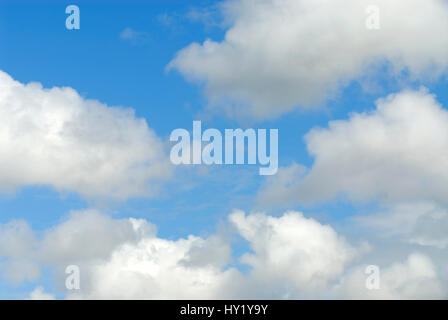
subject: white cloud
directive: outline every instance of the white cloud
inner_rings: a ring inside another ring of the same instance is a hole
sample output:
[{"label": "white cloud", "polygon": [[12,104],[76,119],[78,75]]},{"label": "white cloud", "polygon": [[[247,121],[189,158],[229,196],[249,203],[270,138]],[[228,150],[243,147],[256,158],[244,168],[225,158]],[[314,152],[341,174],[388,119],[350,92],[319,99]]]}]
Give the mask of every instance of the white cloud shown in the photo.
[{"label": "white cloud", "polygon": [[[330,97],[339,89],[352,80],[359,79],[375,70],[374,66],[386,62],[390,64],[391,72],[397,74],[407,69],[413,77],[439,76],[448,66],[448,38],[439,35],[448,29],[448,6],[445,0],[351,0],[340,2],[329,0],[231,0],[222,5],[225,18],[231,25],[221,43],[207,39],[203,44],[193,43],[179,52],[167,68],[179,70],[188,80],[203,84],[211,107],[225,107],[229,115],[264,119],[277,116],[298,106],[312,107]],[[366,29],[366,8],[370,5],[376,5],[380,8],[381,30]]]},{"label": "white cloud", "polygon": [[[324,226],[313,220],[304,218],[300,213],[290,212],[279,218],[269,217],[263,214],[256,214],[245,216],[243,212],[236,212],[229,216],[229,220],[243,238],[248,241],[255,253],[243,255],[241,263],[251,266],[249,274],[245,276],[236,269],[226,267],[229,261],[229,245],[215,236],[206,239],[190,236],[186,239],[171,241],[155,237],[146,238],[135,244],[131,243],[120,247],[112,253],[111,258],[102,263],[96,264],[88,271],[92,280],[88,292],[73,293],[69,298],[108,298],[195,299],[257,297],[281,297],[313,295],[320,290],[324,290],[331,280],[337,280],[344,270],[345,265],[355,256],[356,251],[329,226]],[[213,248],[214,254],[208,254],[204,247]]]},{"label": "white cloud", "polygon": [[259,206],[264,208],[269,207],[286,207],[293,205],[297,202],[297,192],[296,187],[299,181],[301,181],[307,172],[307,168],[304,166],[293,162],[289,167],[280,167],[276,175],[270,176],[266,178],[259,191],[257,197],[257,202]]},{"label": "white cloud", "polygon": [[[148,237],[135,244],[127,244],[123,245],[113,252],[110,259],[93,265],[86,269],[82,269],[84,273],[88,271],[91,282],[87,284],[87,290],[79,292],[70,293],[68,298],[108,298],[131,299],[135,298],[152,299],[199,299],[223,297],[229,297],[225,288],[238,280],[238,273],[232,269],[223,271],[213,263],[195,264],[194,265],[187,263],[190,251],[197,245],[207,241],[197,237],[191,236],[186,239],[180,239],[176,241]],[[215,250],[221,251],[219,247]]]},{"label": "white cloud", "polygon": [[260,214],[245,216],[243,212],[235,212],[229,218],[236,228],[241,236],[249,242],[253,253],[247,253],[242,257],[242,261],[253,268],[252,273],[255,283],[260,282],[270,285],[274,283],[294,288],[293,295],[297,295],[295,291],[304,296],[313,290],[326,288],[330,280],[338,280],[346,266],[356,255],[356,250],[351,246],[329,226],[322,225],[315,220],[306,218],[299,212],[287,212],[282,216],[277,218]]},{"label": "white cloud", "polygon": [[143,119],[136,118],[132,109],[109,107],[97,101],[84,99],[74,90],[69,87],[45,89],[38,83],[21,84],[0,70],[0,146],[2,153],[0,160],[0,191],[9,192],[23,186],[36,185],[48,185],[60,190],[76,192],[85,197],[111,197],[121,199],[133,196],[146,196],[156,194],[160,181],[170,176],[170,168],[162,143]]},{"label": "white cloud", "polygon": [[[377,109],[371,112],[352,114],[348,120],[338,121],[331,121],[327,129],[314,129],[305,136],[309,153],[315,158],[313,166],[304,177],[288,184],[283,196],[300,202],[330,200],[342,195],[356,201],[373,201],[378,200],[384,203],[397,203],[423,201],[432,201],[446,205],[448,196],[448,113],[426,89],[418,91],[405,91],[377,101]],[[271,188],[269,184],[263,188],[263,193],[270,193]],[[286,201],[279,197],[270,201]]]},{"label": "white cloud", "polygon": [[43,287],[40,286],[34,289],[30,294],[30,300],[54,300],[55,298],[56,297],[52,294],[47,293],[45,292]]},{"label": "white cloud", "polygon": [[119,35],[121,40],[129,41],[133,44],[143,43],[149,39],[149,34],[146,32],[137,31],[129,27],[128,27],[121,31]]},{"label": "white cloud", "polygon": [[448,247],[448,214],[446,210],[442,210],[438,211],[434,211],[422,216],[417,220],[416,225],[414,229],[410,235],[410,242],[418,244],[424,246],[434,246],[441,249],[444,249]]},{"label": "white cloud", "polygon": [[35,238],[33,231],[26,221],[22,220],[14,220],[4,225],[0,224],[0,258],[6,256],[14,258],[22,257],[31,250],[36,239]]},{"label": "white cloud", "polygon": [[144,220],[128,219],[113,219],[94,210],[72,212],[67,220],[63,222],[56,227],[46,231],[42,240],[39,245],[39,249],[41,258],[46,261],[53,262],[57,261],[61,264],[70,264],[75,256],[77,263],[86,262],[108,258],[111,252],[124,243],[130,242],[136,243],[145,237],[150,237],[156,235],[156,227]]},{"label": "white cloud", "polygon": [[12,258],[7,261],[0,264],[0,269],[3,275],[3,278],[8,282],[16,285],[21,283],[24,281],[36,281],[41,275],[40,265],[30,258],[26,257],[20,259],[16,259]]},{"label": "white cloud", "polygon": [[[154,226],[144,220],[126,219],[113,219],[94,211],[72,213],[67,220],[43,233],[31,248],[13,256],[16,261],[26,257],[18,271],[27,269],[27,263],[45,264],[54,270],[54,288],[69,299],[99,299],[103,298],[126,299],[223,299],[246,298],[344,298],[356,296],[370,298],[443,297],[445,288],[439,277],[437,268],[428,256],[413,255],[404,263],[392,260],[385,264],[381,284],[384,289],[380,296],[371,296],[365,292],[365,275],[361,276],[363,250],[352,245],[331,227],[320,223],[297,212],[288,212],[277,218],[260,213],[246,215],[238,210],[229,216],[229,221],[237,233],[248,242],[251,250],[242,255],[239,266],[248,266],[250,270],[243,272],[236,268],[232,258],[229,240],[215,234],[205,238],[191,235],[177,240],[164,239],[156,235]],[[65,267],[74,264],[80,266],[81,290],[65,291]],[[33,297],[45,296],[42,289],[35,289]]]},{"label": "white cloud", "polygon": [[[36,262],[32,260],[32,256],[28,256],[33,249],[37,240],[31,227],[24,220],[15,220],[3,225],[0,223],[0,270],[7,281],[14,284],[20,283],[26,280],[35,281],[40,275],[40,267]],[[8,260],[4,261],[5,257]]]},{"label": "white cloud", "polygon": [[312,168],[308,170],[297,164],[284,168],[280,168],[278,176],[267,179],[259,192],[258,199],[261,206],[281,206],[295,204],[302,204],[348,198],[355,202],[374,202],[380,205],[375,214],[353,216],[352,221],[356,227],[361,227],[366,231],[373,231],[382,238],[394,238],[402,242],[444,249],[448,246],[448,214],[446,209],[448,196],[448,113],[425,88],[418,91],[405,91],[377,101],[375,111],[351,114],[348,120],[330,122],[328,128],[317,128],[310,131],[305,137],[309,153],[315,158]]},{"label": "white cloud", "polygon": [[354,222],[359,226],[369,229],[384,237],[395,237],[410,243],[418,244],[422,246],[433,246],[440,249],[448,248],[448,213],[446,208],[438,206],[437,204],[425,202],[411,202],[409,203],[403,203],[394,205],[378,213],[364,216],[357,216],[353,217]]},{"label": "white cloud", "polygon": [[446,287],[444,287],[438,278],[436,269],[432,262],[427,256],[417,253],[413,253],[403,262],[398,262],[384,268],[380,268],[380,282],[379,289],[366,290],[365,284],[366,280],[365,267],[361,267],[357,268],[348,274],[336,290],[337,294],[345,297],[349,299],[442,299],[446,298]]}]

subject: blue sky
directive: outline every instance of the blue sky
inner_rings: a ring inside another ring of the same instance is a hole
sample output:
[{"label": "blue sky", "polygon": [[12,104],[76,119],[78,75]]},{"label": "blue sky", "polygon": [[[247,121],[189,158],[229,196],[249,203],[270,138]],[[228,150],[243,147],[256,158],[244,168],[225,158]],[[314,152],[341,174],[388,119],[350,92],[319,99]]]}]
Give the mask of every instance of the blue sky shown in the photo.
[{"label": "blue sky", "polygon": [[[348,78],[347,84],[333,96],[321,103],[319,108],[310,110],[297,108],[270,118],[241,120],[207,111],[208,98],[204,91],[205,84],[192,83],[178,70],[167,70],[168,65],[180,51],[195,42],[202,44],[207,38],[220,43],[233,25],[225,24],[216,1],[76,1],[81,11],[81,30],[66,30],[65,25],[65,7],[73,3],[69,1],[4,1],[0,2],[0,69],[21,83],[40,82],[44,88],[72,87],[85,99],[94,99],[111,106],[134,108],[136,118],[143,118],[168,149],[170,132],[177,128],[191,129],[193,120],[202,120],[204,127],[220,129],[246,127],[279,129],[279,167],[287,167],[296,162],[310,169],[315,160],[307,150],[304,136],[314,128],[327,128],[330,120],[348,120],[351,114],[374,111],[376,100],[405,89],[418,90],[423,84],[442,106],[448,106],[447,77],[413,79],[406,76],[408,70],[400,70],[401,76],[390,76],[388,61],[383,62],[369,75],[379,88],[370,91],[365,89],[362,77]],[[336,231],[346,232],[345,237],[360,242],[373,237],[365,231],[351,230],[346,221],[354,215],[372,213],[390,205],[368,197],[367,201],[350,201],[345,197],[309,204],[275,205],[260,209],[256,202],[261,186],[265,185],[267,179],[258,175],[258,166],[207,167],[203,173],[200,168],[175,168],[174,178],[164,184],[161,193],[154,197],[130,197],[124,200],[109,200],[87,199],[72,190],[60,190],[51,186],[39,185],[24,185],[12,192],[0,194],[0,225],[19,219],[25,220],[38,235],[66,220],[70,212],[94,208],[115,219],[134,218],[144,219],[158,226],[158,237],[175,240],[192,234],[205,237],[220,232],[232,210],[239,209],[248,213],[259,211],[278,217],[286,210],[299,210],[323,224],[330,223]],[[11,283],[5,275],[0,281],[0,298],[25,298],[39,284],[60,298],[64,297],[50,266],[43,266],[42,276],[34,281],[25,281],[19,284]],[[245,270],[246,266],[236,263],[238,257],[248,250],[248,245],[238,237],[232,243],[234,259],[238,269]],[[122,39],[119,34],[128,27],[141,35],[133,41]],[[203,12],[201,17],[194,20],[192,12]],[[346,55],[353,54],[348,46]]]}]

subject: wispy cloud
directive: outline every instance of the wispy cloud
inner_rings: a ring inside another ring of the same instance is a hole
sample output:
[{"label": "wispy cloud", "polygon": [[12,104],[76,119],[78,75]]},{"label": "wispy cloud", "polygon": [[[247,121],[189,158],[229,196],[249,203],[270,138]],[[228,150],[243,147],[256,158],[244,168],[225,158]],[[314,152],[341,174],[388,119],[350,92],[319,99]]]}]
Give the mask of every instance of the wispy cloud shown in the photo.
[{"label": "wispy cloud", "polygon": [[132,44],[137,44],[146,42],[149,38],[149,33],[145,32],[137,31],[129,27],[128,27],[121,31],[119,35],[119,36],[121,40],[128,41]]}]

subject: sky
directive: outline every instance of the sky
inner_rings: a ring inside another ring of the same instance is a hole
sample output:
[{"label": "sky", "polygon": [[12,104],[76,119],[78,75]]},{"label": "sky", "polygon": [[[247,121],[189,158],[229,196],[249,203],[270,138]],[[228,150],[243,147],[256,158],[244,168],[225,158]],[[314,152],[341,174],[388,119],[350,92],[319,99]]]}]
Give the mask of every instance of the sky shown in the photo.
[{"label": "sky", "polygon": [[[0,299],[261,299],[446,299],[448,295],[448,89],[448,2],[444,0],[342,0],[337,3],[329,0],[115,1],[0,1]],[[203,129],[278,129],[278,173],[270,176],[259,175],[259,165],[175,165],[170,161],[171,131],[180,128],[192,131],[193,121],[201,121]],[[77,5],[80,11],[80,30],[66,28],[66,6]],[[66,266],[78,266],[80,288],[68,288]],[[377,266],[379,283],[374,289],[365,284],[375,275],[365,271]]]}]

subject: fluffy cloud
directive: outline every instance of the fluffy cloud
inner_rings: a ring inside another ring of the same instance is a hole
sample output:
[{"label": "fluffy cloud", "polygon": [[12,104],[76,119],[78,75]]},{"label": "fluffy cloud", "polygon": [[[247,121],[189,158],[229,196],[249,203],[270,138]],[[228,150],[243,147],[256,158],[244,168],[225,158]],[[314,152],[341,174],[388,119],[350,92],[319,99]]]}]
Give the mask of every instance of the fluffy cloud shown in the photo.
[{"label": "fluffy cloud", "polygon": [[358,226],[374,231],[384,237],[395,237],[404,240],[409,243],[413,243],[423,246],[432,246],[440,249],[444,249],[448,247],[448,214],[447,209],[434,203],[422,202],[403,203],[394,205],[378,213],[365,216],[356,216],[352,218]]},{"label": "fluffy cloud", "polygon": [[347,198],[355,202],[376,202],[379,206],[376,213],[367,215],[356,215],[352,220],[354,227],[361,228],[365,232],[373,232],[383,239],[395,238],[399,242],[442,250],[448,248],[448,222],[447,203],[448,177],[446,169],[448,165],[448,113],[427,90],[405,91],[377,101],[375,111],[352,114],[348,120],[330,122],[328,128],[317,128],[309,132],[305,138],[309,152],[315,159],[313,166],[308,170],[303,166],[296,164],[280,169],[278,175],[267,179],[258,196],[261,205],[287,205]]},{"label": "fluffy cloud", "polygon": [[[445,0],[399,0],[395,1],[381,0],[351,0],[340,2],[329,0],[231,0],[222,5],[226,21],[230,21],[230,27],[221,43],[207,39],[203,44],[193,43],[179,52],[167,68],[179,70],[188,80],[204,84],[206,94],[210,100],[210,107],[225,106],[229,115],[246,116],[261,119],[277,116],[298,106],[310,107],[334,94],[340,87],[375,70],[374,66],[387,62],[392,72],[397,74],[404,70],[409,71],[412,77],[426,77],[427,70],[433,76],[446,70],[448,63],[448,37],[440,37],[440,33],[448,29],[448,6]],[[367,15],[366,10],[370,5],[376,5],[380,10],[380,30],[367,30],[366,25]]]},{"label": "fluffy cloud", "polygon": [[94,210],[72,212],[68,220],[60,224],[55,228],[50,229],[46,231],[43,238],[39,244],[39,254],[42,259],[51,263],[56,261],[61,264],[69,264],[75,256],[78,263],[86,261],[89,262],[96,259],[100,260],[109,257],[110,253],[122,244],[127,242],[136,243],[145,237],[153,237],[156,233],[156,227],[144,220],[131,219],[113,219]]},{"label": "fluffy cloud", "polygon": [[[348,120],[329,122],[329,128],[312,130],[305,137],[309,153],[315,158],[313,166],[303,177],[289,183],[285,192],[277,199],[270,198],[271,202],[295,199],[302,202],[308,201],[327,200],[344,195],[355,201],[379,200],[385,203],[397,203],[421,201],[432,201],[446,205],[448,197],[448,113],[426,89],[418,91],[404,91],[376,101],[377,109],[371,112],[352,114]],[[270,193],[271,186],[267,184],[262,192]]]},{"label": "fluffy cloud", "polygon": [[[186,238],[171,240],[158,237],[154,226],[145,220],[127,219],[113,219],[94,211],[73,212],[67,220],[43,233],[33,245],[13,256],[15,262],[25,257],[31,262],[51,266],[55,273],[55,289],[70,299],[99,299],[103,298],[126,299],[223,299],[246,298],[303,298],[330,297],[405,298],[411,297],[436,298],[445,297],[444,286],[440,279],[437,268],[429,257],[419,254],[412,254],[406,262],[389,261],[381,270],[381,292],[369,293],[365,286],[366,277],[363,265],[359,260],[365,251],[350,244],[330,226],[322,224],[297,212],[288,212],[276,218],[262,213],[246,215],[238,210],[229,216],[230,225],[252,248],[240,257],[238,266],[248,266],[249,270],[245,272],[236,267],[231,255],[230,242],[217,234],[206,238],[191,235]],[[81,290],[65,291],[65,268],[70,263],[80,266]],[[37,299],[54,297],[37,288],[30,296]],[[0,234],[10,232],[5,227]],[[27,262],[22,260],[22,271]]]},{"label": "fluffy cloud", "polygon": [[[206,240],[191,236],[186,239],[181,239],[174,241],[152,237],[146,238],[136,244],[129,244],[121,246],[113,252],[110,259],[93,265],[82,271],[87,271],[91,282],[87,284],[87,290],[69,294],[68,298],[103,298],[126,299],[140,298],[149,299],[200,299],[224,297],[228,298],[237,291],[233,290],[229,292],[226,288],[238,283],[239,274],[235,269],[223,270],[211,258],[209,262],[194,264],[189,263],[190,252],[198,246],[203,245]],[[216,251],[226,253],[226,248],[215,247]]]},{"label": "fluffy cloud", "polygon": [[[314,290],[326,288],[329,281],[337,279],[342,275],[346,265],[356,256],[356,250],[351,246],[329,226],[322,225],[315,220],[306,218],[299,212],[288,212],[278,218],[261,214],[253,214],[246,217],[243,212],[236,212],[230,216],[230,220],[244,239],[248,241],[254,253],[247,253],[242,258],[243,262],[252,267],[252,276],[257,280],[253,283],[261,282],[268,286],[282,284],[286,287],[300,288],[300,295],[305,296]],[[293,290],[289,294],[298,295]],[[282,294],[288,296],[288,290]]]},{"label": "fluffy cloud", "polygon": [[153,131],[149,129],[145,120],[136,118],[133,110],[106,106],[96,101],[83,99],[76,91],[68,87],[45,89],[38,83],[21,84],[0,70],[0,146],[2,154],[0,161],[0,190],[6,192],[28,185],[48,185],[60,190],[74,191],[86,197],[111,197],[122,199],[132,196],[143,196],[152,195],[157,191],[158,181],[165,179],[171,174],[163,145]]},{"label": "fluffy cloud", "polygon": [[403,262],[398,262],[380,270],[380,279],[378,290],[366,290],[365,285],[366,279],[365,268],[357,268],[351,272],[343,279],[342,284],[335,289],[341,291],[337,294],[350,299],[444,299],[446,296],[446,289],[438,279],[436,269],[432,262],[427,256],[417,253],[413,253]]},{"label": "fluffy cloud", "polygon": [[[114,251],[110,259],[101,264],[94,265],[90,272],[94,281],[89,292],[70,295],[70,298],[113,298],[190,299],[260,297],[293,297],[313,295],[327,287],[329,281],[338,279],[345,267],[356,254],[356,250],[347,243],[331,227],[321,225],[317,221],[303,217],[302,213],[290,212],[278,218],[270,217],[263,214],[254,214],[246,216],[243,212],[237,211],[229,216],[229,220],[238,233],[249,243],[255,253],[243,255],[240,262],[251,267],[249,274],[244,275],[236,269],[227,267],[229,260],[229,245],[213,237],[205,239],[192,236],[174,241],[151,237],[143,239],[139,243],[125,245]],[[212,242],[214,254],[206,256],[206,252],[197,251],[211,246],[206,242]],[[194,256],[201,257],[201,262],[191,263]]]},{"label": "fluffy cloud", "polygon": [[[4,247],[13,246],[16,239],[24,245],[3,253],[4,263],[0,266],[6,278],[19,282],[29,278],[28,273],[36,264],[51,266],[56,270],[55,277],[56,287],[63,291],[66,277],[65,270],[68,265],[78,265],[81,271],[81,292],[68,293],[68,298],[182,298],[204,298],[210,296],[219,296],[222,289],[234,280],[238,279],[238,273],[234,271],[222,271],[223,265],[228,263],[230,252],[230,246],[215,235],[205,239],[193,236],[175,241],[160,238],[156,236],[156,227],[143,219],[113,219],[94,210],[72,212],[66,221],[44,232],[42,238],[30,237],[26,223],[12,222],[0,228],[0,238],[5,240]],[[13,274],[5,268],[12,264],[19,266]]]},{"label": "fluffy cloud", "polygon": [[31,300],[54,300],[55,298],[56,297],[52,294],[47,293],[45,292],[43,287],[40,286],[38,287],[30,293],[30,297],[28,298]]},{"label": "fluffy cloud", "polygon": [[269,207],[275,207],[280,206],[285,208],[291,205],[295,205],[297,201],[300,201],[297,195],[297,187],[299,183],[303,178],[307,172],[307,168],[304,166],[293,162],[290,166],[284,167],[280,167],[276,175],[266,177],[266,178],[259,191],[257,197],[257,202],[259,206],[264,208]]},{"label": "fluffy cloud", "polygon": [[0,258],[6,256],[15,258],[16,257],[21,257],[31,250],[36,239],[35,238],[33,231],[29,225],[23,220],[15,220],[3,225],[0,224]]},{"label": "fluffy cloud", "polygon": [[[24,220],[15,220],[3,225],[0,224],[0,262],[0,270],[7,281],[14,284],[20,283],[26,280],[35,281],[40,275],[40,266],[27,255],[35,248],[36,238],[32,229]],[[5,257],[8,260],[4,261]]]}]

